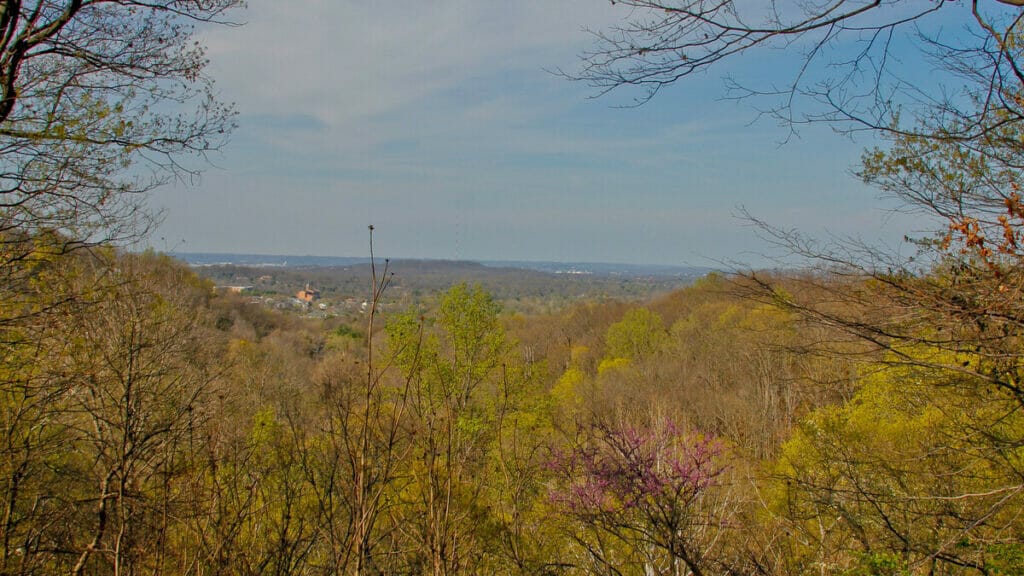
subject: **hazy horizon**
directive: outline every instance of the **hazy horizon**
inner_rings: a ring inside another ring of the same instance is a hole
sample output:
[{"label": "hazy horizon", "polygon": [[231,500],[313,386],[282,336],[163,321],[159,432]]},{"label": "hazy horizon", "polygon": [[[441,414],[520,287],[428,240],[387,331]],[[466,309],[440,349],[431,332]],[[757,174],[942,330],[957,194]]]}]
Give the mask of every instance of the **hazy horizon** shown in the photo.
[{"label": "hazy horizon", "polygon": [[237,103],[239,129],[198,181],[160,188],[151,201],[166,217],[150,243],[184,247],[187,251],[348,254],[366,251],[366,224],[376,224],[378,252],[436,259],[627,262],[668,265],[739,260],[760,266],[773,251],[738,214],[742,209],[773,225],[822,237],[854,237],[894,244],[920,224],[890,212],[873,191],[850,174],[864,148],[876,142],[838,137],[826,126],[807,126],[797,136],[769,121],[759,121],[753,104],[723,100],[727,73],[762,86],[785,76],[799,60],[797,53],[759,53],[732,60],[729,67],[666,89],[656,99],[640,107],[620,108],[637,95],[626,91],[595,99],[595,89],[557,77],[551,70],[574,70],[593,37],[583,29],[601,30],[620,22],[629,12],[598,0],[528,1],[511,4],[476,3],[463,0],[428,5],[403,0],[383,5],[343,2],[253,0],[238,17],[244,27],[213,27],[201,32],[222,98]]},{"label": "hazy horizon", "polygon": [[[349,263],[362,264],[369,262],[370,256],[299,254],[169,251],[167,254],[192,265],[212,265],[227,264],[245,266],[256,266],[260,265],[273,266],[337,266]],[[717,267],[682,263],[677,265],[667,264],[651,264],[623,262],[574,261],[507,260],[503,259],[470,259],[426,258],[378,254],[374,257],[379,263],[388,260],[395,262],[408,261],[483,265],[489,267],[527,267],[534,270],[541,270],[559,266],[589,266],[602,269],[619,267],[625,269],[706,272],[722,269]]]}]

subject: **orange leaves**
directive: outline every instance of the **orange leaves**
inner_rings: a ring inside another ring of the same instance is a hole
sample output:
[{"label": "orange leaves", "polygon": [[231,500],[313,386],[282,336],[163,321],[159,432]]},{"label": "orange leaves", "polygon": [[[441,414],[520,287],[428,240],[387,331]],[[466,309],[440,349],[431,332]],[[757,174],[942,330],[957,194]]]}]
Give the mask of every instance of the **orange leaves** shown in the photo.
[{"label": "orange leaves", "polygon": [[[957,240],[964,245],[960,252],[964,255],[974,250],[984,257],[991,255],[991,250],[985,247],[986,239],[977,218],[965,216],[957,220],[952,221],[949,226],[949,230],[951,234],[957,234]],[[948,234],[946,237],[952,239]]]},{"label": "orange leaves", "polygon": [[951,220],[947,232],[938,245],[944,251],[948,251],[953,244],[959,245],[959,255],[976,257],[998,276],[1001,275],[1000,265],[1007,263],[997,258],[997,254],[1013,258],[1024,257],[1021,248],[1024,243],[1024,203],[1018,191],[1019,187],[1013,182],[1012,190],[1004,199],[1005,213],[996,217],[996,222],[985,222],[975,217],[965,215]]}]

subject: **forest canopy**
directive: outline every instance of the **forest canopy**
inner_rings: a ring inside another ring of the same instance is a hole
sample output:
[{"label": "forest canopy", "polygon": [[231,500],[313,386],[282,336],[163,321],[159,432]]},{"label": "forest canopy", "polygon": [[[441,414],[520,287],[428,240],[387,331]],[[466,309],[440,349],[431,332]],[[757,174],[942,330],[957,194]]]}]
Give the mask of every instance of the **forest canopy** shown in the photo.
[{"label": "forest canopy", "polygon": [[[626,1],[635,25],[603,35],[606,49],[590,56],[592,80],[657,88],[746,50],[797,40],[811,47],[806,64],[852,35],[864,50],[835,84],[814,85],[805,93],[834,108],[823,117],[878,128],[888,141],[865,154],[861,177],[944,222],[909,261],[863,246],[825,251],[792,233],[763,229],[820,266],[803,270],[709,274],[689,287],[640,302],[587,301],[529,316],[513,313],[480,285],[454,284],[394,309],[381,306],[396,281],[390,263],[372,259],[364,285],[366,303],[349,319],[313,318],[265,307],[245,295],[221,291],[166,255],[123,252],[114,241],[145,231],[137,194],[191,169],[187,159],[216,148],[232,127],[231,108],[216,102],[192,25],[225,21],[239,1],[0,1],[0,397],[0,574],[312,574],[903,575],[1024,574],[1024,323],[1019,149],[1018,8],[989,3],[760,3],[768,24],[751,24],[748,4]],[[905,86],[884,72],[896,34],[915,25],[920,43],[968,81],[959,95],[920,100],[910,117],[895,118],[884,91]],[[926,34],[925,23],[960,7],[975,44],[960,47]],[[862,98],[840,99],[858,81],[857,66],[877,71]]]}]

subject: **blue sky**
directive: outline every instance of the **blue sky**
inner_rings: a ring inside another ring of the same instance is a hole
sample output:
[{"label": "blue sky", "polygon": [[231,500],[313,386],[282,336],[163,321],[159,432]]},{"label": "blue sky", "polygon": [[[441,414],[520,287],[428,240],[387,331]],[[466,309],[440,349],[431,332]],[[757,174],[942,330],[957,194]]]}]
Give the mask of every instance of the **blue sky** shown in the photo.
[{"label": "blue sky", "polygon": [[896,244],[912,223],[890,213],[884,201],[850,174],[866,141],[853,142],[821,126],[810,127],[781,147],[788,132],[770,121],[758,121],[749,103],[722,100],[724,74],[757,80],[775,74],[786,53],[742,57],[725,67],[671,88],[640,108],[617,108],[630,94],[593,99],[594,89],[556,77],[545,70],[576,67],[577,55],[593,42],[583,28],[602,29],[629,15],[601,0],[522,0],[517,2],[320,0],[250,0],[243,27],[207,29],[200,39],[209,46],[210,69],[224,100],[236,102],[240,127],[199,181],[162,188],[152,200],[166,215],[152,242],[157,248],[191,251],[358,256],[366,254],[366,226],[373,223],[378,254],[393,257],[492,260],[585,261],[705,265],[730,259],[760,265],[769,249],[736,214],[741,206],[765,221],[820,237],[837,234]]}]

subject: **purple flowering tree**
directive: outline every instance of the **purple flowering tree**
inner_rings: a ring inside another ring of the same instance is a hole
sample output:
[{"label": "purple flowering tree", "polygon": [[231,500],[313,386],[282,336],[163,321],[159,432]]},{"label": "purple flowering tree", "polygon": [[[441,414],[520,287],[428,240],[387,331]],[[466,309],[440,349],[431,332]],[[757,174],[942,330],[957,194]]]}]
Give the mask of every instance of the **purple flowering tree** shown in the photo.
[{"label": "purple flowering tree", "polygon": [[725,450],[721,441],[703,434],[683,430],[669,421],[650,427],[615,426],[595,424],[587,430],[581,443],[572,450],[555,454],[551,464],[557,480],[551,491],[552,502],[569,520],[571,533],[595,571],[612,574],[681,575],[707,576],[712,565],[717,542],[729,522],[729,507],[724,497]]}]

